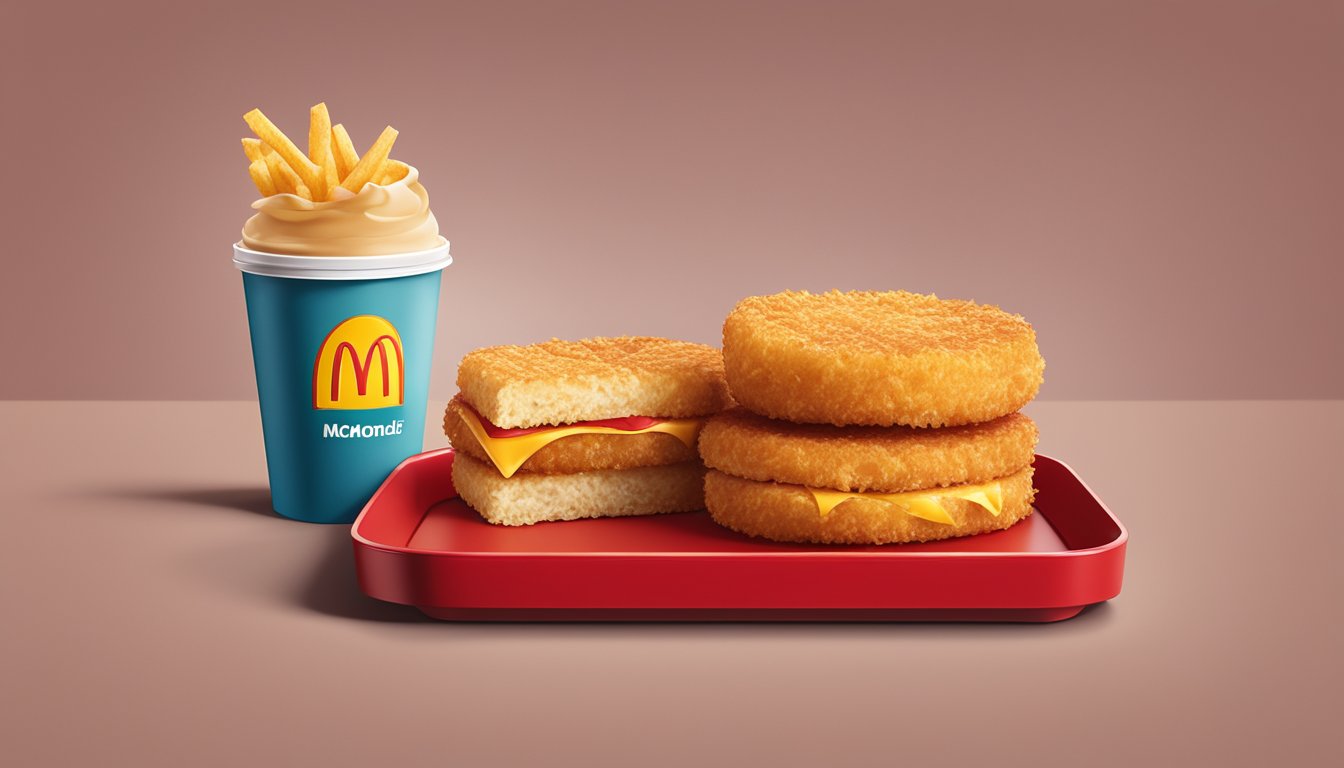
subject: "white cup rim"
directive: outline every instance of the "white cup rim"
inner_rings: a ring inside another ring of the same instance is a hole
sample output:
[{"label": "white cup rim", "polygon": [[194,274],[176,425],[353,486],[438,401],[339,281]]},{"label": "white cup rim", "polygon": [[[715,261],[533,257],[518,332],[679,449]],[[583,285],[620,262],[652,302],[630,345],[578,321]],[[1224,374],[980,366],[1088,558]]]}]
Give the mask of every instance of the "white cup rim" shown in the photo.
[{"label": "white cup rim", "polygon": [[442,270],[452,263],[449,241],[439,236],[440,245],[433,248],[414,252],[367,256],[306,256],[266,253],[246,248],[240,241],[233,245],[235,267],[246,273],[275,277],[327,280],[356,280],[389,278],[416,275]]}]

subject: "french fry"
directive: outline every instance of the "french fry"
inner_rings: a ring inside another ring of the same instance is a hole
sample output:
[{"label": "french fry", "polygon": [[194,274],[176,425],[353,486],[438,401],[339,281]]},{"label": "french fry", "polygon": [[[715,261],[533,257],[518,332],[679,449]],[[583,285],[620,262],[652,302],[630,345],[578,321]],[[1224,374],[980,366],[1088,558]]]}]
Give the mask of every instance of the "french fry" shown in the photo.
[{"label": "french fry", "polygon": [[347,132],[342,124],[338,124],[332,127],[332,141],[333,153],[335,157],[337,173],[341,180],[344,180],[359,161],[359,157]]},{"label": "french fry", "polygon": [[[269,174],[276,189],[277,193],[295,193],[295,186],[290,179],[298,179],[276,153],[270,152],[263,155],[263,161],[267,166]],[[289,170],[288,174],[284,173],[281,169]]]},{"label": "french fry", "polygon": [[261,159],[265,153],[265,144],[257,138],[246,137],[241,139],[243,149],[249,161],[254,162]]},{"label": "french fry", "polygon": [[336,152],[329,151],[322,166],[323,173],[326,186],[329,192],[327,199],[330,199],[330,191],[333,191],[340,186],[340,178],[338,174],[336,163]]},{"label": "french fry", "polygon": [[258,109],[253,109],[244,115],[244,120],[258,137],[273,149],[298,176],[309,189],[320,188],[320,171],[297,147],[285,134]]},{"label": "french fry", "polygon": [[308,139],[308,159],[320,170],[316,177],[317,185],[312,190],[316,200],[326,200],[331,188],[325,167],[331,154],[332,142],[332,128],[329,113],[325,103],[320,103],[310,108],[310,125]]},{"label": "french fry", "polygon": [[332,127],[328,110],[325,103],[320,103],[310,108],[310,125],[308,139],[308,157],[316,165],[320,167],[325,156],[330,152],[332,144]]},{"label": "french fry", "polygon": [[263,197],[269,197],[276,194],[277,190],[269,172],[268,166],[263,158],[259,157],[249,165],[249,173],[254,183]]},{"label": "french fry", "polygon": [[278,153],[271,153],[266,156],[265,161],[275,183],[278,192],[295,194],[305,199],[312,200],[311,190],[292,169],[289,165],[284,162]]},{"label": "french fry", "polygon": [[387,158],[399,132],[388,125],[367,152],[360,158],[358,162],[351,170],[342,183],[342,187],[352,192],[358,192],[364,184],[372,180]]},{"label": "french fry", "polygon": [[401,180],[405,178],[409,172],[409,166],[404,162],[392,159],[388,159],[383,165],[381,169],[379,179],[377,183],[384,186]]}]

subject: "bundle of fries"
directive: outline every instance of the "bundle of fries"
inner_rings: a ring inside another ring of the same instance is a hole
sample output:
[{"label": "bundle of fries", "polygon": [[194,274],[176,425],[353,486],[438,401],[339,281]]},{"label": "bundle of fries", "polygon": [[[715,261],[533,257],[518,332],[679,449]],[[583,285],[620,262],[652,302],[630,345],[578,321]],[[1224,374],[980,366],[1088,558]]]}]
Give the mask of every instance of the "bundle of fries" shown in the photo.
[{"label": "bundle of fries", "polygon": [[287,192],[315,202],[329,201],[337,187],[356,193],[369,181],[385,186],[403,179],[409,171],[407,164],[389,157],[398,132],[388,125],[363,157],[358,155],[346,130],[341,123],[333,126],[325,102],[311,108],[307,155],[257,108],[242,116],[257,138],[242,138],[242,145],[249,161],[249,174],[263,197]]}]

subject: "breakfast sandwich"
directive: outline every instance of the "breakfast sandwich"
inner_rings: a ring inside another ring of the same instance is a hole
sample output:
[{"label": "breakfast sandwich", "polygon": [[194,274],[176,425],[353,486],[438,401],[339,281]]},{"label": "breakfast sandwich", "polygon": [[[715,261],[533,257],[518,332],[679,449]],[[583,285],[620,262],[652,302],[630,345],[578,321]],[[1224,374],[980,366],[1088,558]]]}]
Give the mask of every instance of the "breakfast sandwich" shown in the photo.
[{"label": "breakfast sandwich", "polygon": [[653,514],[703,509],[703,468],[695,447],[704,419],[730,405],[720,351],[705,345],[648,337],[620,337],[485,348],[469,353],[460,364],[457,381],[460,393],[448,403],[443,428],[456,451],[452,477],[460,497],[490,523],[525,525],[543,521]]},{"label": "breakfast sandwich", "polygon": [[705,481],[705,503],[715,522],[742,533],[780,541],[832,544],[880,544],[935,540],[1007,528],[1032,513],[1032,466],[1038,430],[1028,417],[1016,412],[1038,392],[1044,368],[1032,327],[1021,318],[991,306],[902,292],[831,292],[823,294],[791,292],[742,300],[723,326],[726,376],[733,398],[741,405],[710,420],[700,438],[699,451],[709,470]]}]

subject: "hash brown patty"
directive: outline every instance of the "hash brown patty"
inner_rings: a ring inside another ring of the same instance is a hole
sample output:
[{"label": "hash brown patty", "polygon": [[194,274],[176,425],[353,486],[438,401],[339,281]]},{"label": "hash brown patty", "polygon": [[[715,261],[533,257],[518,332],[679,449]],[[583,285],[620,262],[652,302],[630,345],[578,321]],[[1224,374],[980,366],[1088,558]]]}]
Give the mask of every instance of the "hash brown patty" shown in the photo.
[{"label": "hash brown patty", "polygon": [[723,328],[723,352],[727,383],[736,402],[757,413],[794,422],[846,425],[941,427],[988,421],[1018,410],[1035,396],[1042,382],[1044,366],[1032,327],[1022,318],[989,305],[904,292],[830,292],[819,294],[793,291],[744,299],[729,314]]},{"label": "hash brown patty", "polygon": [[705,504],[715,522],[739,533],[781,542],[859,545],[890,544],[936,540],[971,535],[1008,528],[1031,514],[1035,491],[1032,485],[1032,468],[1027,468],[1000,479],[1004,505],[996,518],[978,504],[960,499],[944,499],[941,504],[957,524],[951,525],[933,522],[907,514],[899,506],[876,499],[858,498],[844,501],[822,517],[811,493],[801,486],[745,480],[710,469],[705,476]]},{"label": "hash brown patty", "polygon": [[983,423],[937,429],[902,427],[840,427],[791,423],[766,418],[738,407],[710,418],[702,429],[697,446],[706,466],[747,480],[770,481],[846,491],[900,492],[942,486],[980,483],[1017,472],[1033,463],[1038,431],[1032,419],[1018,412]]}]

